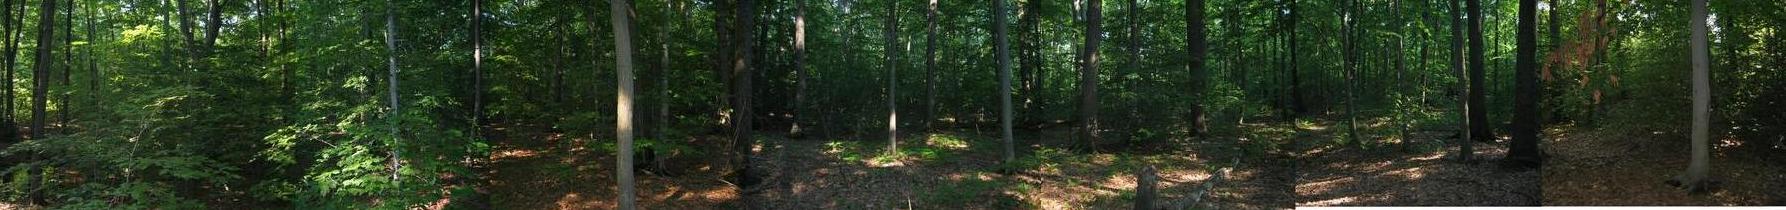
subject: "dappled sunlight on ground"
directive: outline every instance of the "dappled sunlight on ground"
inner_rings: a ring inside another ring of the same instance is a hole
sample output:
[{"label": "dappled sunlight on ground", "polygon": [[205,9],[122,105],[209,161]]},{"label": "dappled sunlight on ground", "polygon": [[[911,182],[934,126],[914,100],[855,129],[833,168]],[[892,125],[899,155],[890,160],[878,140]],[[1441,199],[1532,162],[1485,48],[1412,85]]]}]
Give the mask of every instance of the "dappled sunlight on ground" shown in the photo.
[{"label": "dappled sunlight on ground", "polygon": [[1729,137],[1713,139],[1711,178],[1720,182],[1708,193],[1690,196],[1686,190],[1668,185],[1663,182],[1685,171],[1689,161],[1691,142],[1684,134],[1658,133],[1650,132],[1626,133],[1615,131],[1595,131],[1571,128],[1549,132],[1544,149],[1553,156],[1545,165],[1546,170],[1543,176],[1546,205],[1703,205],[1712,206],[1735,205],[1786,205],[1786,164],[1780,164],[1786,157],[1765,148],[1742,144]]},{"label": "dappled sunlight on ground", "polygon": [[[1511,172],[1499,170],[1492,159],[1501,157],[1506,151],[1504,143],[1476,143],[1476,158],[1485,160],[1479,164],[1469,165],[1458,163],[1446,157],[1457,149],[1450,145],[1438,150],[1405,149],[1391,144],[1375,144],[1371,146],[1336,146],[1336,142],[1328,141],[1337,131],[1310,131],[1304,138],[1312,140],[1302,142],[1314,144],[1301,153],[1298,172],[1300,178],[1295,187],[1297,206],[1374,206],[1443,205],[1453,206],[1474,205],[1536,205],[1538,201],[1537,171]],[[1429,139],[1440,135],[1410,135],[1412,142],[1455,142],[1455,139]]]}]

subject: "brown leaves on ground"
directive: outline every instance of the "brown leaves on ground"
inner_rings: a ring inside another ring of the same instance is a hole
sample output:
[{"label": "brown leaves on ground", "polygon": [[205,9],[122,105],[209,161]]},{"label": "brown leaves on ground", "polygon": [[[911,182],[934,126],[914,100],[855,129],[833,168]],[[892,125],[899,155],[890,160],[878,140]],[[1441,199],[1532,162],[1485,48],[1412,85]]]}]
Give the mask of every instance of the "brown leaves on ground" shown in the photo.
[{"label": "brown leaves on ground", "polygon": [[[1387,146],[1364,149],[1354,146],[1334,146],[1329,144],[1308,149],[1302,153],[1297,170],[1299,176],[1295,189],[1297,206],[1516,206],[1539,205],[1538,171],[1515,172],[1502,170],[1494,161],[1506,153],[1505,143],[1476,143],[1476,158],[1483,161],[1478,164],[1463,164],[1450,159],[1454,146],[1441,151],[1425,152],[1402,152]],[[1320,142],[1333,138],[1325,131],[1315,130],[1299,140],[1306,142]],[[1455,143],[1457,139],[1427,139],[1420,142],[1442,141]]]},{"label": "brown leaves on ground", "polygon": [[1544,204],[1549,205],[1678,205],[1723,206],[1786,205],[1786,163],[1777,150],[1770,150],[1762,144],[1744,145],[1730,138],[1714,139],[1713,159],[1711,163],[1711,178],[1722,182],[1711,191],[1703,194],[1690,194],[1685,190],[1665,184],[1666,180],[1685,171],[1690,160],[1690,140],[1681,134],[1667,131],[1590,131],[1567,127],[1551,130],[1544,142],[1544,150],[1553,157],[1546,162],[1543,176]]}]

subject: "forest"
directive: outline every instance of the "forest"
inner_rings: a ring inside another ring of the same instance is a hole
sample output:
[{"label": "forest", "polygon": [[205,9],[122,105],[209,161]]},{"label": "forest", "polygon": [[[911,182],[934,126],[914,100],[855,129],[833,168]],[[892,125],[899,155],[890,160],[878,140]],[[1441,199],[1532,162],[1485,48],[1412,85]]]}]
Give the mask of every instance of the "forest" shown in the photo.
[{"label": "forest", "polygon": [[451,0],[0,0],[5,111],[0,116],[0,209],[1286,209],[1308,206],[1530,206],[1549,205],[1786,206],[1786,79],[1786,1],[1742,0]]}]

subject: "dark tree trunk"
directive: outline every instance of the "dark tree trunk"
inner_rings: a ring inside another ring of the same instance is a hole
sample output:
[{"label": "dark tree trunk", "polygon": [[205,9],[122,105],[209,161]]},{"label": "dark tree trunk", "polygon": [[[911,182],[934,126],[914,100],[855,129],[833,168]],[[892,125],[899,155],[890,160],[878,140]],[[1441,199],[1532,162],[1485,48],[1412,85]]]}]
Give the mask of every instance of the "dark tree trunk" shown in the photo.
[{"label": "dark tree trunk", "polygon": [[1495,137],[1490,130],[1486,111],[1484,107],[1486,87],[1484,77],[1485,72],[1484,43],[1482,27],[1483,15],[1480,0],[1465,0],[1469,19],[1469,54],[1468,69],[1470,80],[1468,99],[1467,103],[1470,108],[1468,112],[1473,140],[1483,142],[1493,141]]},{"label": "dark tree trunk", "polygon": [[43,129],[45,125],[48,87],[50,80],[42,78],[48,78],[51,66],[55,62],[52,54],[55,44],[54,38],[55,30],[56,0],[47,0],[40,3],[39,12],[38,36],[36,40],[38,47],[36,51],[33,74],[34,87],[32,91],[33,97],[32,124],[30,135],[33,140],[42,139],[44,135]]},{"label": "dark tree trunk", "polygon": [[795,0],[796,8],[794,42],[794,69],[796,76],[796,86],[794,95],[793,112],[789,134],[790,136],[795,137],[803,136],[802,121],[808,112],[806,108],[806,92],[808,73],[805,66],[806,34],[806,4],[805,0]]},{"label": "dark tree trunk", "polygon": [[1100,104],[1098,100],[1098,80],[1099,46],[1103,32],[1101,23],[1102,17],[1101,0],[1087,0],[1085,42],[1080,57],[1080,87],[1079,128],[1083,140],[1094,148],[1099,137],[1098,132],[1098,111]]},{"label": "dark tree trunk", "polygon": [[1460,150],[1458,159],[1463,162],[1471,162],[1474,151],[1471,134],[1472,122],[1468,115],[1474,107],[1467,103],[1467,97],[1471,94],[1467,84],[1469,79],[1466,75],[1465,68],[1464,53],[1465,49],[1463,44],[1465,37],[1464,30],[1465,26],[1459,6],[1459,0],[1450,0],[1447,4],[1452,18],[1450,27],[1451,37],[1450,43],[1451,47],[1450,58],[1453,75],[1457,77],[1460,82],[1457,87],[1459,112],[1460,127],[1459,134],[1462,138],[1459,138]]},{"label": "dark tree trunk", "polygon": [[1044,62],[1042,56],[1040,19],[1039,14],[1045,1],[1027,1],[1024,5],[1018,21],[1017,56],[1020,60],[1017,80],[1021,81],[1022,107],[1025,112],[1022,122],[1027,125],[1041,120],[1042,106],[1048,100],[1042,99],[1043,83],[1046,75],[1042,66]]},{"label": "dark tree trunk", "polygon": [[1298,18],[1299,14],[1297,10],[1298,6],[1297,0],[1290,0],[1287,30],[1289,31],[1287,39],[1289,43],[1288,47],[1290,62],[1289,61],[1290,83],[1291,83],[1290,92],[1291,103],[1292,117],[1306,113],[1307,109],[1303,102],[1301,91],[1300,78],[1298,72],[1300,64],[1298,58],[1301,57],[1297,53],[1299,41],[1297,38]]},{"label": "dark tree trunk", "polygon": [[1506,158],[1509,162],[1522,168],[1536,168],[1541,160],[1538,147],[1540,127],[1539,107],[1538,100],[1540,96],[1536,55],[1538,47],[1536,33],[1537,0],[1520,0],[1519,5],[1516,52],[1514,113],[1511,129],[1511,135],[1512,141]]},{"label": "dark tree trunk", "polygon": [[926,109],[923,120],[923,124],[926,131],[934,129],[932,124],[936,116],[936,86],[935,82],[937,69],[936,64],[937,27],[937,14],[938,0],[930,0],[926,19],[928,32],[927,39],[925,59],[925,81],[927,95],[925,99]]},{"label": "dark tree trunk", "polygon": [[897,47],[898,43],[897,32],[898,28],[897,5],[897,1],[888,1],[889,5],[884,34],[887,73],[886,77],[888,85],[887,94],[888,120],[887,118],[887,133],[889,142],[888,150],[889,154],[898,152],[898,130],[897,105],[896,101],[897,95]]},{"label": "dark tree trunk", "polygon": [[751,154],[751,149],[756,142],[752,136],[752,122],[754,113],[751,106],[752,80],[753,73],[751,68],[754,36],[753,31],[755,23],[755,0],[738,0],[734,13],[735,25],[731,41],[732,49],[732,62],[728,66],[732,67],[733,101],[732,106],[735,111],[731,116],[731,121],[733,128],[733,147],[734,155],[732,163],[735,171],[733,175],[734,183],[738,183],[741,188],[748,186],[754,186],[758,180],[752,175]]},{"label": "dark tree trunk", "polygon": [[[481,5],[483,0],[472,0],[473,7],[471,32],[473,47],[473,88],[472,92],[473,98],[473,109],[472,107],[474,133],[481,133],[483,127],[485,122],[484,107],[484,94],[485,90],[483,82],[484,78],[482,70],[483,47],[482,42],[482,14]],[[480,139],[482,138],[481,134],[477,134]]]},{"label": "dark tree trunk", "polygon": [[4,27],[3,31],[5,44],[4,49],[4,67],[0,68],[5,71],[3,80],[4,90],[0,90],[0,94],[4,94],[5,104],[0,107],[7,111],[0,114],[0,128],[0,136],[0,143],[15,143],[18,139],[15,118],[12,110],[16,110],[14,102],[16,95],[11,87],[15,87],[14,76],[17,53],[17,44],[20,40],[15,34],[20,31],[18,21],[14,21],[15,12],[21,14],[26,12],[21,10],[14,11],[14,0],[4,0],[0,5],[0,22]]},{"label": "dark tree trunk", "polygon": [[[1192,76],[1189,90],[1191,98],[1190,111],[1188,119],[1191,123],[1193,136],[1202,135],[1207,132],[1207,121],[1203,104],[1209,101],[1205,96],[1208,88],[1207,81],[1206,57],[1208,48],[1205,21],[1205,0],[1188,0],[1185,10],[1186,14],[1185,21],[1187,29],[1187,50],[1189,54],[1188,70]],[[1138,55],[1138,45],[1131,48],[1131,53]],[[1131,28],[1132,32],[1139,28]]]}]

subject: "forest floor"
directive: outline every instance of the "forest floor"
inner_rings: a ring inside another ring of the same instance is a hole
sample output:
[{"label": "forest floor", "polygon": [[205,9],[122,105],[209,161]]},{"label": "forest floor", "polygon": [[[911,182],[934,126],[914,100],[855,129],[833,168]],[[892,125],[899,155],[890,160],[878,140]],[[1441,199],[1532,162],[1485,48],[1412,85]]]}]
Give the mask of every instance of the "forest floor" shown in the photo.
[{"label": "forest floor", "polygon": [[1504,142],[1474,144],[1476,164],[1462,164],[1451,157],[1458,151],[1450,132],[1438,131],[1413,132],[1411,144],[1401,145],[1399,140],[1374,139],[1371,146],[1342,146],[1344,125],[1331,120],[1306,122],[1298,127],[1301,131],[1297,141],[1301,149],[1296,163],[1298,180],[1295,189],[1297,206],[1534,206],[1540,203],[1539,171],[1504,171],[1496,163],[1508,150]]},{"label": "forest floor", "polygon": [[1732,137],[1714,138],[1711,165],[1711,177],[1720,183],[1707,193],[1690,195],[1686,190],[1669,185],[1663,182],[1687,169],[1690,153],[1690,140],[1676,132],[1600,131],[1566,126],[1551,129],[1542,147],[1553,156],[1545,162],[1543,178],[1544,205],[1646,205],[1753,206],[1757,205],[1780,206],[1786,205],[1786,164],[1786,153],[1767,144],[1768,140],[1750,141],[1738,141]]},{"label": "forest floor", "polygon": [[[747,206],[757,209],[1128,209],[1136,187],[1134,171],[1146,166],[1156,167],[1161,178],[1158,188],[1162,202],[1177,199],[1199,187],[1218,167],[1234,168],[1206,197],[1206,202],[1221,209],[1288,209],[1292,199],[1290,153],[1250,153],[1236,147],[1231,141],[1175,140],[1130,148],[1174,148],[1170,149],[1105,149],[1098,153],[1070,147],[1065,128],[1036,131],[1028,135],[1019,135],[1017,164],[998,164],[1003,149],[994,133],[962,130],[903,136],[898,154],[887,153],[884,138],[822,138],[786,139],[775,133],[760,133],[755,155],[757,176],[764,178],[763,185],[749,187],[747,197],[737,197],[740,189],[721,179],[729,168],[719,152],[725,147],[723,137],[695,139],[694,150],[709,151],[670,159],[671,174],[640,173],[637,177],[642,209],[734,209]],[[486,182],[481,191],[494,209],[613,209],[613,157],[602,151],[593,151],[588,137],[570,137],[532,125],[498,126],[490,161],[478,166]]]}]

